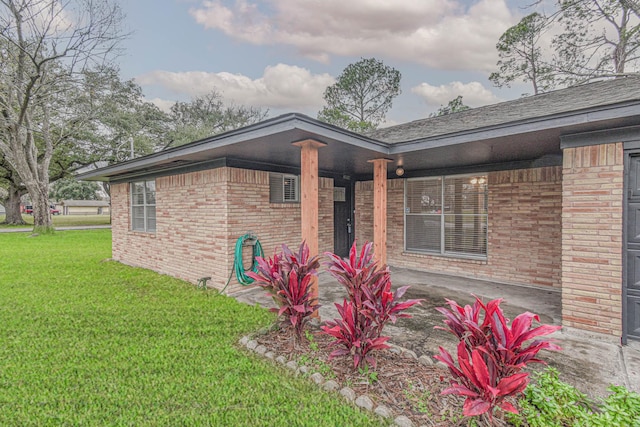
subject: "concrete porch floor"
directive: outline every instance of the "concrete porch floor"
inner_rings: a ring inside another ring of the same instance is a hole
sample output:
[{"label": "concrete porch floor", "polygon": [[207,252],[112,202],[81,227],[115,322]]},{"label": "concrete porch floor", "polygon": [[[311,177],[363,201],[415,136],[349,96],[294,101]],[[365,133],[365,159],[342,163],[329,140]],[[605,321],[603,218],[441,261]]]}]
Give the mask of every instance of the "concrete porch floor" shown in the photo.
[{"label": "concrete porch floor", "polygon": [[[391,342],[414,351],[419,355],[433,356],[438,353],[438,347],[442,346],[453,353],[457,343],[452,335],[432,328],[437,325],[442,325],[442,316],[434,307],[445,306],[445,298],[455,300],[459,305],[471,304],[474,300],[471,293],[485,300],[503,298],[501,306],[510,320],[525,310],[538,314],[542,323],[561,324],[561,294],[559,290],[503,284],[392,267],[391,274],[393,288],[407,285],[411,286],[405,297],[425,299],[421,306],[414,306],[409,312],[413,317],[409,319],[399,319],[397,323],[386,327],[385,333],[391,336]],[[640,392],[640,342],[631,342],[626,346],[620,346],[617,338],[566,328],[552,336],[564,350],[560,352],[542,351],[539,356],[561,372],[561,378],[593,398],[607,395],[606,387],[611,384],[623,385],[630,390]],[[341,302],[346,294],[341,285],[324,271],[319,276],[320,317],[325,321],[339,316],[333,302]],[[265,307],[273,307],[273,300],[260,288],[252,288],[232,295],[239,301],[253,305],[258,304]]]}]

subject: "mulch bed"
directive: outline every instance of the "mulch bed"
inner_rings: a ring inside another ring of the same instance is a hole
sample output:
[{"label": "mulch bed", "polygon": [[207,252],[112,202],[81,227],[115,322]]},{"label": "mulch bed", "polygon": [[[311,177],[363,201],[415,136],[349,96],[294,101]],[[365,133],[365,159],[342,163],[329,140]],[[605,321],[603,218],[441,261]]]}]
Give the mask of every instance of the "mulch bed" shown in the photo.
[{"label": "mulch bed", "polygon": [[[383,405],[391,410],[394,418],[400,415],[405,415],[417,426],[455,427],[468,425],[469,419],[461,417],[464,399],[451,395],[441,396],[441,391],[449,385],[450,377],[448,370],[436,365],[429,366],[417,360],[411,352],[406,352],[395,346],[391,349],[374,353],[376,357],[376,369],[358,370],[353,369],[353,360],[348,357],[340,357],[329,360],[329,355],[333,348],[329,347],[332,337],[321,333],[317,327],[307,328],[307,337],[298,342],[290,328],[265,331],[253,338],[275,354],[284,356],[288,361],[293,360],[309,368],[308,374],[319,371],[324,377],[325,381],[331,379],[337,382],[341,388],[346,386],[354,390],[357,396],[366,395],[373,400],[374,406]],[[508,425],[504,421],[494,419],[494,425]]]}]

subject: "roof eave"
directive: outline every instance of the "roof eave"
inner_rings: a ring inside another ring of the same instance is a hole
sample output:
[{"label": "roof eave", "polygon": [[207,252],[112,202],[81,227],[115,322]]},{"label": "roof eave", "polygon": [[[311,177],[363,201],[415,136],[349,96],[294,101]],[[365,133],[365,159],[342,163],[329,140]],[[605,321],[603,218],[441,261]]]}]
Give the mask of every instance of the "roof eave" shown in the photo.
[{"label": "roof eave", "polygon": [[185,155],[195,154],[234,144],[249,139],[255,139],[295,129],[303,130],[322,138],[336,139],[349,144],[384,154],[388,154],[388,144],[311,118],[297,113],[291,113],[252,125],[213,136],[178,147],[114,165],[108,166],[83,173],[76,177],[81,180],[101,180],[108,181],[110,177],[143,168],[149,168],[161,163],[167,162]]},{"label": "roof eave", "polygon": [[239,129],[217,135],[179,147],[122,163],[79,174],[78,179],[108,181],[113,177],[134,172],[143,169],[149,170],[181,157],[213,150],[245,141],[266,137],[293,130],[301,130],[321,140],[325,138],[339,141],[383,155],[395,155],[499,138],[513,136],[545,130],[578,128],[579,125],[637,116],[640,106],[640,99],[563,113],[537,117],[491,126],[413,140],[394,143],[387,143],[327,124],[298,113],[291,113]]},{"label": "roof eave", "polygon": [[[389,153],[391,155],[466,143],[470,142],[517,135],[537,131],[557,128],[574,126],[579,124],[590,123],[624,117],[637,116],[640,105],[640,101],[629,101],[622,103],[596,107],[583,110],[538,117],[481,128],[401,142],[391,143]],[[544,128],[540,127],[540,123],[545,123]]]}]

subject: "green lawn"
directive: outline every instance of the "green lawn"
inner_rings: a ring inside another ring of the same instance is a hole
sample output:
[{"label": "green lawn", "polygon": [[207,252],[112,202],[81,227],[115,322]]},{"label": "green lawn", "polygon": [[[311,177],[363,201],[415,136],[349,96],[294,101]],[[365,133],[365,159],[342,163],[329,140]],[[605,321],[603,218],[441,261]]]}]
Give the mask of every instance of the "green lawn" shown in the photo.
[{"label": "green lawn", "polygon": [[236,343],[240,336],[272,322],[272,314],[260,308],[241,305],[232,299],[197,289],[193,285],[145,270],[133,268],[106,260],[110,255],[110,230],[60,231],[52,235],[29,237],[24,234],[0,234],[0,425],[13,426],[338,426],[377,425],[379,421],[345,404],[337,395],[323,392],[306,380],[294,377],[284,370],[239,350]]},{"label": "green lawn", "polygon": [[[110,224],[110,215],[55,215],[53,218],[53,223],[55,227],[68,226],[97,225],[106,225]],[[29,215],[23,215],[23,219],[29,224],[25,226],[9,226],[0,224],[0,228],[19,227],[28,227],[33,224],[33,216]],[[5,216],[4,214],[0,216],[0,222],[4,221]]]}]

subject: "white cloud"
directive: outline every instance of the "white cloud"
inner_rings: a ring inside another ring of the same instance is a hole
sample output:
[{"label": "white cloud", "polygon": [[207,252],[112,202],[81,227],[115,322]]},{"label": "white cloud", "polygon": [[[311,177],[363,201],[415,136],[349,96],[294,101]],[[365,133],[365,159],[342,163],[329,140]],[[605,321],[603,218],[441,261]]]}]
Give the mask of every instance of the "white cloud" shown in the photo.
[{"label": "white cloud", "polygon": [[156,97],[156,98],[145,100],[154,104],[162,111],[166,113],[169,113],[171,108],[175,103],[175,101],[172,101],[159,98]]},{"label": "white cloud", "polygon": [[77,18],[70,13],[70,8],[64,8],[62,4],[56,3],[39,3],[33,4],[27,8],[27,13],[23,12],[23,20],[27,14],[27,23],[31,18],[33,26],[25,25],[26,32],[33,37],[40,37],[44,34],[50,36],[61,37],[72,30],[79,25],[88,24],[85,22],[75,22]]},{"label": "white cloud", "polygon": [[[334,78],[328,74],[313,74],[307,69],[295,66],[283,64],[265,67],[262,77],[254,80],[244,75],[225,72],[212,73],[199,71],[175,72],[157,70],[135,78],[140,85],[157,85],[176,94],[185,94],[192,97],[206,94],[214,89],[218,91],[226,102],[249,106],[308,111],[320,109],[324,102],[323,93],[326,87],[334,83]],[[155,103],[161,108],[161,104]]]},{"label": "white cloud", "polygon": [[496,103],[502,100],[496,96],[479,82],[475,82],[463,83],[459,81],[454,81],[445,85],[433,86],[427,83],[423,83],[412,88],[411,92],[421,96],[429,105],[434,106],[446,105],[458,96],[462,95],[464,104],[473,107]]},{"label": "white cloud", "polygon": [[218,30],[235,39],[258,45],[291,45],[307,57],[326,62],[331,55],[348,56],[381,55],[443,69],[458,69],[489,70],[494,67],[497,57],[495,45],[501,34],[518,20],[507,7],[506,0],[479,0],[467,7],[462,0],[322,0],[273,0],[266,2],[236,0],[229,6],[220,0],[202,0],[199,6],[189,9],[197,23],[207,28]]}]

